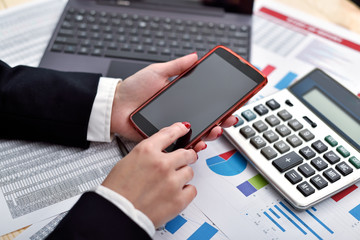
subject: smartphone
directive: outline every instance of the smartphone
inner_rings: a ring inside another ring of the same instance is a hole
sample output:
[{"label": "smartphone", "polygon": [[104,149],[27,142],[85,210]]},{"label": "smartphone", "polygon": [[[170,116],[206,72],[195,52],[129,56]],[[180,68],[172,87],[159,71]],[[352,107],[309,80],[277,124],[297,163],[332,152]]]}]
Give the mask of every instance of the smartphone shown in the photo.
[{"label": "smartphone", "polygon": [[130,115],[130,121],[138,132],[145,137],[149,137],[163,128],[171,125],[176,122],[188,122],[192,125],[190,131],[164,150],[170,152],[180,148],[192,148],[200,141],[202,137],[209,133],[212,128],[220,124],[254,95],[267,84],[267,78],[257,69],[241,57],[229,49],[223,46],[217,46],[200,59],[192,66],[163,88],[143,104]]}]

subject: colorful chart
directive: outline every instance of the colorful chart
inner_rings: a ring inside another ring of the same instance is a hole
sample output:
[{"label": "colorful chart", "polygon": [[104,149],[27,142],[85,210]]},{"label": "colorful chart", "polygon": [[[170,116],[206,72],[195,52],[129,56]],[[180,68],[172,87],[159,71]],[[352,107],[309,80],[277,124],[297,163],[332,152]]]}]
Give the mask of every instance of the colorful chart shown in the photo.
[{"label": "colorful chart", "polygon": [[356,207],[349,211],[350,214],[359,221],[360,221],[360,204],[356,206]]},{"label": "colorful chart", "polygon": [[[190,237],[187,238],[187,240],[210,240],[218,231],[219,230],[215,228],[205,221],[203,224],[192,233]],[[175,234],[184,224],[188,222],[189,221],[182,216],[178,214],[175,218],[170,221],[165,225],[165,229],[172,234]]]},{"label": "colorful chart", "polygon": [[244,171],[247,165],[247,162],[245,158],[236,150],[232,150],[216,156],[215,156],[206,160],[207,166],[214,172],[220,175],[227,176],[233,176],[239,174]]},{"label": "colorful chart", "polygon": [[275,86],[278,90],[281,90],[288,87],[296,78],[297,76],[298,75],[292,72],[288,72]]},{"label": "colorful chart", "polygon": [[[300,231],[304,236],[309,234],[315,236],[317,239],[322,240],[323,238],[319,235],[317,225],[316,228],[310,224],[306,224],[310,221],[304,219],[297,213],[284,203],[280,201],[279,204],[275,204],[266,211],[262,213],[278,228],[283,232],[285,232],[290,229],[290,225],[292,225]],[[315,215],[317,210],[317,209],[313,207],[305,211],[314,221],[325,229],[329,233],[334,235],[334,231],[325,223]],[[278,222],[282,219],[286,219],[288,221],[282,221],[283,224],[286,224],[286,226],[282,226],[280,222]]]},{"label": "colorful chart", "polygon": [[338,202],[339,201],[345,197],[358,188],[356,185],[353,185],[344,190],[338,193],[331,197],[334,201]]},{"label": "colorful chart", "polygon": [[187,221],[186,219],[179,215],[178,214],[175,218],[170,221],[165,225],[165,229],[171,233],[172,234],[173,234],[183,226]]},{"label": "colorful chart", "polygon": [[262,73],[266,75],[267,76],[273,72],[276,68],[275,67],[271,65],[267,65],[262,71]]},{"label": "colorful chart", "polygon": [[259,174],[246,181],[238,186],[236,187],[247,197],[255,192],[268,184],[268,182]]}]

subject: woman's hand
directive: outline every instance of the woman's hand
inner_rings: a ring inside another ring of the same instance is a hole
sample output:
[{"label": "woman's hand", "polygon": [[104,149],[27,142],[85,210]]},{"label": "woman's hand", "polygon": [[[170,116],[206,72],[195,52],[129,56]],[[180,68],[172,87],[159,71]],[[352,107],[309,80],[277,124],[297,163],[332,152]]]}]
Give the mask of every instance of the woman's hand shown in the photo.
[{"label": "woman's hand", "polygon": [[185,123],[176,123],[171,126],[164,128],[152,136],[142,141],[124,158],[116,164],[102,184],[106,187],[120,194],[131,202],[136,208],[149,217],[155,226],[158,227],[175,217],[180,212],[195,198],[197,192],[194,186],[186,184],[193,178],[193,169],[188,165],[194,163],[197,159],[197,153],[191,149],[179,149],[170,153],[163,152],[163,150],[189,131],[189,125]]},{"label": "woman's hand", "polygon": [[[196,53],[188,55],[168,62],[152,64],[129,77],[124,81],[118,84],[115,94],[112,111],[111,122],[111,132],[116,133],[127,138],[135,141],[139,141],[143,139],[139,133],[134,129],[130,123],[129,117],[132,112],[162,88],[169,83],[169,78],[180,74],[190,67],[196,62],[198,58]],[[216,126],[211,131],[205,140],[213,140],[220,136],[223,131],[220,126]],[[222,123],[222,127],[228,127],[234,125],[237,121],[236,117],[232,116]],[[201,141],[194,147],[195,152],[206,148],[205,142]]]}]

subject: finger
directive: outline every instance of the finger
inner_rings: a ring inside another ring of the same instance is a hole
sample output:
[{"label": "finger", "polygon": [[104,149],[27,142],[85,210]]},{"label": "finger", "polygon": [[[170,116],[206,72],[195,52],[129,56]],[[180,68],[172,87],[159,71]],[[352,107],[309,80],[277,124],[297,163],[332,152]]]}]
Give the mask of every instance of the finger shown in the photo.
[{"label": "finger", "polygon": [[203,141],[199,141],[194,147],[193,150],[194,148],[195,152],[199,152],[206,149],[207,148],[207,144]]},{"label": "finger", "polygon": [[163,76],[167,77],[168,78],[180,74],[193,65],[198,59],[197,53],[196,52],[185,56],[168,62],[155,64],[153,66],[156,71]]},{"label": "finger", "polygon": [[166,127],[162,129],[149,138],[148,137],[148,141],[150,141],[154,143],[158,143],[155,145],[161,149],[159,150],[163,150],[169,146],[179,138],[183,136],[190,131],[190,124],[188,123],[182,123],[178,122],[168,127]]},{"label": "finger", "polygon": [[210,132],[205,138],[205,140],[209,141],[214,140],[221,136],[223,132],[223,129],[219,126],[217,126],[213,128]]},{"label": "finger", "polygon": [[220,125],[224,128],[230,127],[235,125],[239,121],[238,117],[231,115],[233,116],[231,116],[224,121],[222,121],[224,122]]},{"label": "finger", "polygon": [[189,166],[184,166],[176,171],[176,174],[179,179],[178,181],[181,185],[182,186],[186,185],[186,184],[192,180],[194,176],[194,172],[192,168]]},{"label": "finger", "polygon": [[197,159],[198,157],[196,152],[192,149],[177,149],[177,150],[171,153],[169,153],[171,157],[170,159],[174,160],[173,161],[173,163],[172,163],[175,169],[178,169],[189,164],[193,164]]},{"label": "finger", "polygon": [[183,209],[182,210],[191,203],[191,201],[195,198],[197,194],[197,190],[196,190],[195,186],[191,185],[185,185],[182,192],[182,196],[184,203]]}]

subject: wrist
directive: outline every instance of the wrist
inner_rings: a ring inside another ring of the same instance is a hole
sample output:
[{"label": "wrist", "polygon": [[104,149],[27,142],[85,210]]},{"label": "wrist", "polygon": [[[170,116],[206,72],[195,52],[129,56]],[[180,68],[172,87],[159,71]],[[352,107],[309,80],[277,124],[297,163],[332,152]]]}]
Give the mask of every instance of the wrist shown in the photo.
[{"label": "wrist", "polygon": [[112,107],[111,115],[110,128],[110,132],[113,133],[119,133],[119,129],[118,125],[119,125],[121,121],[118,117],[117,111],[118,113],[120,109],[120,88],[122,81],[119,81],[115,89],[115,90]]}]

